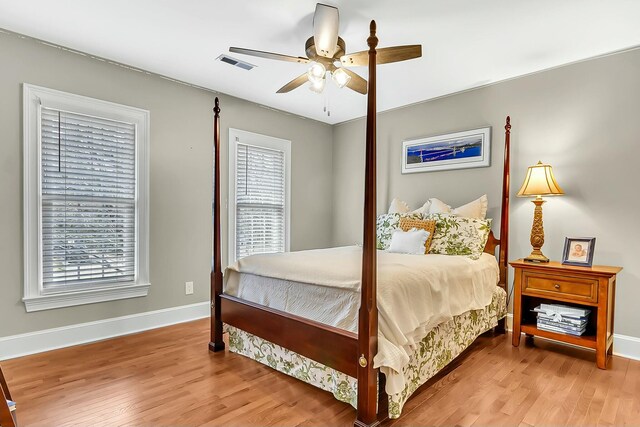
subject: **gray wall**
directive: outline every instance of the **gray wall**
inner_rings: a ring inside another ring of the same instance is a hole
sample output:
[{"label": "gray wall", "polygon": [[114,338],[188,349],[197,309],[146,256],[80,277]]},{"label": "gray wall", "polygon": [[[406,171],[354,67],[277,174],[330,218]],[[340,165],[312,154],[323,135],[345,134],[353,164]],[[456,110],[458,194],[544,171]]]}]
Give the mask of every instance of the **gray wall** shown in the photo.
[{"label": "gray wall", "polygon": [[[50,328],[205,301],[209,299],[208,279],[211,249],[212,153],[212,121],[213,93],[46,45],[15,35],[0,32],[0,198],[2,205],[0,214],[0,337]],[[150,219],[150,273],[152,286],[148,297],[37,312],[27,314],[21,301],[23,284],[22,225],[22,86],[24,82],[151,110]],[[292,200],[291,249],[303,249],[329,246],[331,242],[332,184],[332,128],[328,125],[271,110],[236,98],[221,95],[223,147],[227,145],[228,128],[232,127],[292,140]],[[184,293],[184,281],[195,281],[195,293],[186,297]],[[223,151],[221,173],[227,177],[227,152]],[[226,238],[226,210],[223,209],[222,222]],[[223,198],[227,192],[227,179],[222,179]],[[314,162],[296,162],[301,158],[313,158]]]},{"label": "gray wall", "polygon": [[[415,207],[432,197],[437,197],[452,205],[462,204],[484,193],[488,193],[490,204],[489,215],[499,222],[499,212],[505,115],[512,116],[512,164],[510,248],[511,260],[530,253],[529,236],[534,206],[529,200],[515,197],[528,166],[540,160],[552,164],[557,181],[567,194],[563,197],[548,198],[543,210],[546,240],[543,252],[552,259],[561,259],[565,236],[597,238],[594,263],[624,266],[617,284],[616,333],[640,337],[639,283],[640,269],[640,223],[637,219],[640,206],[638,195],[640,144],[640,49],[575,64],[431,101],[379,114],[378,119],[378,212],[385,211],[393,197],[404,199]],[[363,170],[365,122],[361,119],[334,126],[333,165],[334,169],[333,244],[340,245],[360,242],[362,233]],[[492,166],[488,168],[401,175],[401,143],[406,139],[468,129],[492,125]]]}]

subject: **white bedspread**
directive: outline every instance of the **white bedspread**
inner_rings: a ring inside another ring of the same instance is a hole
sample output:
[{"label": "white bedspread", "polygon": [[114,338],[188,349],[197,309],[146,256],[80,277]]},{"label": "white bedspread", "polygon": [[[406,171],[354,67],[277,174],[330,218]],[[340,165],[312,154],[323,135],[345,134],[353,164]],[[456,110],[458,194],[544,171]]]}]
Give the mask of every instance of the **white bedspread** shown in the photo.
[{"label": "white bedspread", "polygon": [[[380,368],[387,378],[387,393],[400,393],[406,384],[401,370],[408,362],[413,346],[424,338],[433,327],[467,311],[484,308],[490,303],[499,275],[498,265],[494,256],[485,253],[478,261],[460,256],[396,254],[378,251],[379,350],[373,365]],[[330,325],[357,332],[362,251],[359,246],[345,247],[251,256],[243,259],[228,268],[225,274],[225,292],[247,300],[279,309]],[[301,292],[304,283],[313,285]]]}]

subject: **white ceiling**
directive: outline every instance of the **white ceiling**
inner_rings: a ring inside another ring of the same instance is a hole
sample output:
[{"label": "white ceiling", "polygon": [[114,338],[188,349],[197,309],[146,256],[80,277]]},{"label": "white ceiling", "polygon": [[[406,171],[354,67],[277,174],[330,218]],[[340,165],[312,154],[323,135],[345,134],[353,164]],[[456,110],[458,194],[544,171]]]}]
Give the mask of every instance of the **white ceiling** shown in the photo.
[{"label": "white ceiling", "polygon": [[[303,87],[287,94],[275,94],[277,89],[306,70],[305,65],[237,55],[231,55],[258,66],[248,71],[214,60],[232,45],[298,56],[304,56],[304,42],[312,33],[312,18],[316,0],[226,1],[184,0],[0,0],[0,27],[16,32],[307,117],[333,124],[366,115],[366,97],[349,90],[336,88],[330,81],[324,94],[318,95]],[[423,44],[423,58],[380,66],[378,73],[378,110],[382,111],[622,49],[640,45],[640,0],[395,0],[325,0],[340,9],[340,35],[346,42],[348,52],[365,51],[369,20],[376,19],[381,47],[403,44]],[[366,67],[353,68],[366,79]],[[322,110],[327,102],[331,113],[329,118]]]}]

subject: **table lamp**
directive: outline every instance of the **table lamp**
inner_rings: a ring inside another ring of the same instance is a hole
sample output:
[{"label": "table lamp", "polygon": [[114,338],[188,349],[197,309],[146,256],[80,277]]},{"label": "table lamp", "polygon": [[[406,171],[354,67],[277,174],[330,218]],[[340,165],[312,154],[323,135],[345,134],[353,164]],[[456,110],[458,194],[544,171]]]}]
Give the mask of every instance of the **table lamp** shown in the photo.
[{"label": "table lamp", "polygon": [[530,255],[523,260],[530,262],[545,263],[550,261],[542,252],[541,249],[544,243],[544,233],[542,215],[542,205],[544,201],[541,196],[554,195],[563,195],[564,193],[557,183],[553,175],[552,167],[539,161],[536,165],[529,167],[524,182],[517,195],[519,197],[536,197],[533,201],[535,207],[530,239],[533,249]]}]

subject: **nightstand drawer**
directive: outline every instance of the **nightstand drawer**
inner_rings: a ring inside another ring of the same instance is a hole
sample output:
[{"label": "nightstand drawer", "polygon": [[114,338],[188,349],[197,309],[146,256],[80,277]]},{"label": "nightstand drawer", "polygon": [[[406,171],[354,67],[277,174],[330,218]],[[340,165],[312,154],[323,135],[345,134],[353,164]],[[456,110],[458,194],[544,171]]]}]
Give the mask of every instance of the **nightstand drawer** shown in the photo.
[{"label": "nightstand drawer", "polygon": [[544,275],[531,272],[525,271],[522,286],[522,294],[537,295],[548,297],[562,297],[577,301],[585,301],[597,303],[598,299],[598,280],[594,279],[564,276],[558,275]]}]

